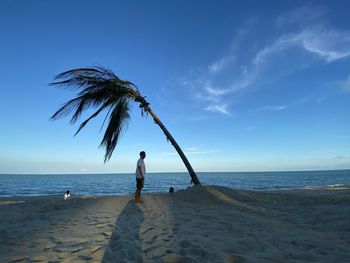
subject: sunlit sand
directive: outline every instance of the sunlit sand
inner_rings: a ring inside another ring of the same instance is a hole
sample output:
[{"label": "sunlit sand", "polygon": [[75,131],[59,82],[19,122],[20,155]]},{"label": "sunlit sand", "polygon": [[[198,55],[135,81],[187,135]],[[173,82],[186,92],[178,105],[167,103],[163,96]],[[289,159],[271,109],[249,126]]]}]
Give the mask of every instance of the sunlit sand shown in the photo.
[{"label": "sunlit sand", "polygon": [[173,193],[142,195],[144,202],[136,204],[132,196],[110,197],[81,197],[71,196],[67,201],[61,196],[13,198],[0,198],[1,223],[0,228],[0,262],[156,262],[347,262],[350,257],[350,190],[345,187],[339,188],[310,189],[268,192],[234,190],[222,187],[193,187]]}]

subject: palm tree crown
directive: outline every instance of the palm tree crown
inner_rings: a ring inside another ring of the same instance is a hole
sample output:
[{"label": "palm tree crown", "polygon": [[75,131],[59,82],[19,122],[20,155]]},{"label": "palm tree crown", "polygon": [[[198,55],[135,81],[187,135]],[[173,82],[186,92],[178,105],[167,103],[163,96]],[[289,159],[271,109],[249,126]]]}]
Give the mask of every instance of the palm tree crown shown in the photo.
[{"label": "palm tree crown", "polygon": [[65,117],[71,113],[73,113],[70,121],[72,124],[76,123],[83,111],[91,107],[98,108],[91,116],[81,123],[75,135],[79,133],[89,121],[105,110],[107,111],[103,124],[108,119],[108,123],[101,143],[106,149],[104,160],[106,162],[110,159],[120,137],[121,133],[128,123],[130,117],[129,110],[130,112],[129,102],[132,100],[139,103],[141,109],[141,113],[149,113],[157,124],[158,124],[177,151],[188,169],[194,183],[200,185],[200,183],[196,175],[184,154],[174,139],[150,108],[144,96],[143,98],[135,85],[129,81],[123,80],[117,77],[111,70],[101,67],[95,67],[91,68],[80,68],[67,71],[59,74],[55,78],[56,81],[50,84],[79,90],[77,97],[68,101],[51,116],[52,121]]}]

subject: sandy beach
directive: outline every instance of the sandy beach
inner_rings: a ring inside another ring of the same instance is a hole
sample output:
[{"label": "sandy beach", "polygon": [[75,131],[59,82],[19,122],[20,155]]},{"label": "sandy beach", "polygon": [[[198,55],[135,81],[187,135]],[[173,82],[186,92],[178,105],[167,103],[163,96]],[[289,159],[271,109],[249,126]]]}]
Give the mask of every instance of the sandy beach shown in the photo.
[{"label": "sandy beach", "polygon": [[63,200],[63,196],[0,198],[1,223],[0,228],[0,262],[349,262],[350,254],[350,190],[346,188],[311,189],[265,192],[234,190],[222,187],[207,186],[190,188],[173,193],[143,195],[143,203],[136,204],[131,196],[89,197],[78,197],[73,195],[69,200]]}]

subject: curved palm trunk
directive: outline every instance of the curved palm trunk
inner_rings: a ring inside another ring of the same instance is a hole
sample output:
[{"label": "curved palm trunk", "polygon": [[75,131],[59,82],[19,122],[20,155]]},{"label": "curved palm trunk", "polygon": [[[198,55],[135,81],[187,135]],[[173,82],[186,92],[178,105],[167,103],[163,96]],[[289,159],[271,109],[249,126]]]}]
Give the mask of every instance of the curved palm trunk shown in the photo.
[{"label": "curved palm trunk", "polygon": [[184,163],[192,179],[192,181],[195,185],[199,185],[200,186],[201,184],[196,174],[188,160],[183,152],[173,137],[163,124],[151,109],[148,105],[150,105],[143,99],[140,106],[142,109],[143,107],[145,111],[150,114],[155,122],[162,130],[168,139],[174,147]]}]

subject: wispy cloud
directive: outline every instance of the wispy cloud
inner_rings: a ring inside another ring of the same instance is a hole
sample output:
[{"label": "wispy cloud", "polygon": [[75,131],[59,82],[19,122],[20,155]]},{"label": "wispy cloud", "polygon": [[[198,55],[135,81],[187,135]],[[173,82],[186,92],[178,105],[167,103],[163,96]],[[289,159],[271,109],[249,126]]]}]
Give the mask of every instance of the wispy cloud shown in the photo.
[{"label": "wispy cloud", "polygon": [[307,6],[303,6],[291,11],[285,12],[278,16],[276,20],[276,25],[279,27],[283,27],[291,25],[300,25],[302,26],[309,23],[319,19],[320,18],[325,15],[328,11],[326,8],[322,7]]},{"label": "wispy cloud", "polygon": [[205,108],[205,110],[211,111],[213,112],[217,112],[230,116],[231,114],[228,110],[226,104],[220,104],[222,105],[216,104],[215,105],[211,105]]},{"label": "wispy cloud", "polygon": [[327,61],[327,62],[331,62],[350,56],[350,31],[340,31],[332,29],[310,28],[303,31],[298,37],[299,40],[303,47],[308,51],[316,54]]},{"label": "wispy cloud", "polygon": [[[229,109],[230,101],[232,95],[241,93],[252,84],[255,80],[257,76],[257,71],[253,69],[254,70],[248,70],[246,66],[240,66],[237,71],[234,79],[230,80],[225,84],[219,84],[215,77],[219,75],[224,68],[225,67],[216,67],[215,71],[209,68],[207,72],[200,77],[200,81],[196,80],[196,86],[199,88],[196,92],[196,99],[208,102],[209,105],[205,106],[203,109],[207,111],[217,112],[223,114],[227,116],[231,116],[232,114]],[[236,65],[232,65],[226,64],[226,67],[236,67]],[[187,81],[186,85],[187,84],[192,84],[195,82]],[[211,65],[217,65],[216,61]]]},{"label": "wispy cloud", "polygon": [[254,126],[250,126],[245,128],[246,131],[250,132],[256,129],[256,127]]},{"label": "wispy cloud", "polygon": [[[344,93],[350,93],[350,75],[348,75],[345,79],[341,80],[329,81],[331,82],[326,83],[326,85],[330,88],[334,89],[334,88]],[[319,98],[318,98],[317,102],[321,103],[322,102],[328,97],[324,96]]]},{"label": "wispy cloud", "polygon": [[[215,150],[202,150],[195,148],[185,148],[184,151],[185,154],[188,155],[202,155],[216,153],[219,151]],[[175,152],[163,152],[164,155],[179,155]]]},{"label": "wispy cloud", "polygon": [[350,92],[350,75],[349,75],[346,80],[345,80],[341,82],[341,86],[342,90],[346,92]]},{"label": "wispy cloud", "polygon": [[290,34],[284,35],[279,38],[270,45],[260,50],[252,61],[256,65],[266,62],[270,56],[275,55],[275,54],[286,50],[293,47],[302,47],[305,51],[316,54],[327,62],[332,62],[350,56],[350,31],[339,31],[332,29],[316,27],[317,28],[308,28],[297,34]]},{"label": "wispy cloud", "polygon": [[248,111],[251,112],[262,111],[266,110],[275,111],[281,111],[286,109],[289,108],[288,105],[268,105],[264,106],[260,108]]},{"label": "wispy cloud", "polygon": [[222,58],[217,61],[214,62],[208,66],[208,69],[210,73],[214,73],[219,72],[222,70],[231,63],[235,60],[235,56],[232,54],[228,55],[230,56],[224,57]]},{"label": "wispy cloud", "polygon": [[[254,47],[248,48],[250,56],[242,56],[242,50],[246,50],[249,37],[253,34],[251,31],[256,28],[257,20],[252,20],[244,26],[241,27],[234,39],[227,54],[219,58],[203,68],[197,76],[192,76],[183,83],[187,86],[191,85],[195,91],[195,98],[204,103],[203,110],[220,113],[228,116],[232,115],[230,108],[232,101],[247,93],[252,91],[260,85],[262,79],[267,79],[266,73],[269,63],[282,54],[284,55],[291,50],[311,54],[322,61],[329,63],[350,57],[350,31],[339,30],[328,26],[322,21],[323,16],[328,12],[326,9],[307,6],[280,15],[276,20],[277,27],[283,27],[283,33],[268,42],[263,47],[256,49],[256,42]],[[279,111],[287,109],[296,105],[292,104],[283,105],[268,105],[256,110],[264,110]],[[350,90],[350,79],[344,83],[344,90]],[[301,70],[305,65],[300,65]],[[268,79],[273,79],[273,75]],[[242,49],[243,43],[245,49]]]},{"label": "wispy cloud", "polygon": [[279,52],[281,52],[289,48],[297,43],[298,43],[298,37],[295,35],[283,35],[278,39],[271,44],[260,50],[256,55],[253,60],[253,64],[257,66],[267,61],[267,60],[270,56],[274,55]]},{"label": "wispy cloud", "polygon": [[293,107],[307,102],[309,101],[309,98],[302,98],[302,99],[294,101],[288,104],[282,105],[268,105],[255,109],[247,111],[249,112],[266,111],[282,111]]}]

